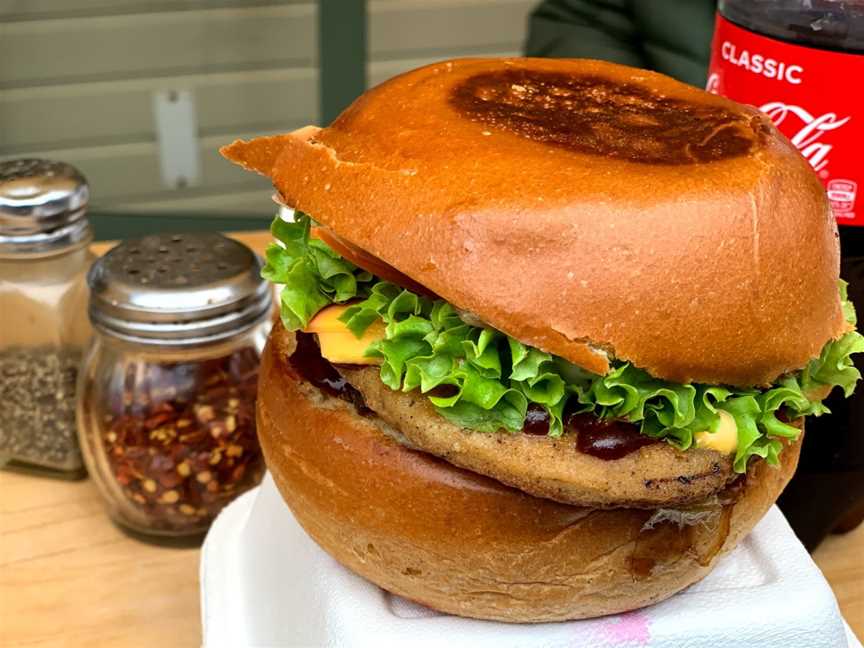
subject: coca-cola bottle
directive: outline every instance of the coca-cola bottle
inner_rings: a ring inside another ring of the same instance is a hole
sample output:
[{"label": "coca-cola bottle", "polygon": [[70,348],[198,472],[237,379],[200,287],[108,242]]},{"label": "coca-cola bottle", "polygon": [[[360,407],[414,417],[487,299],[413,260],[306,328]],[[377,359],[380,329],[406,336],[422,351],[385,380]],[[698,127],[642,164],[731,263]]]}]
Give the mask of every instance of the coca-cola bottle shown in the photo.
[{"label": "coca-cola bottle", "polygon": [[[825,185],[832,210],[838,222],[842,255],[841,275],[849,284],[849,294],[864,322],[864,0],[720,0],[706,89],[763,110],[806,158]],[[847,401],[837,389],[827,402],[833,414],[809,419],[798,472],[780,499],[780,505],[799,537],[812,550],[829,531],[849,531],[864,519],[864,388],[860,390]]]}]

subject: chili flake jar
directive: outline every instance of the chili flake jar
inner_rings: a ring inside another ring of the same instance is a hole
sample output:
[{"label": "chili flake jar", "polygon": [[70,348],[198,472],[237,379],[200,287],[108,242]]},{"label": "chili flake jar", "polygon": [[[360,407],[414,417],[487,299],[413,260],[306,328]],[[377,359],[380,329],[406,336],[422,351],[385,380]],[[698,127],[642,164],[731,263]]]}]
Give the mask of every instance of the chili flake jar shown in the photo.
[{"label": "chili flake jar", "polygon": [[81,366],[77,414],[81,445],[88,470],[108,504],[109,513],[119,524],[139,533],[169,536],[202,534],[219,511],[236,496],[259,483],[264,463],[257,440],[254,415],[259,357],[270,326],[272,306],[271,290],[260,277],[261,263],[253,252],[238,242],[216,234],[150,236],[121,243],[94,264],[87,277],[91,292],[89,314],[96,333]]},{"label": "chili flake jar", "polygon": [[84,468],[77,438],[75,414],[75,389],[80,357],[92,333],[87,316],[87,289],[84,277],[94,258],[88,247],[93,235],[85,214],[90,193],[85,178],[69,164],[39,159],[21,159],[0,162],[0,465],[58,477],[84,477]]}]

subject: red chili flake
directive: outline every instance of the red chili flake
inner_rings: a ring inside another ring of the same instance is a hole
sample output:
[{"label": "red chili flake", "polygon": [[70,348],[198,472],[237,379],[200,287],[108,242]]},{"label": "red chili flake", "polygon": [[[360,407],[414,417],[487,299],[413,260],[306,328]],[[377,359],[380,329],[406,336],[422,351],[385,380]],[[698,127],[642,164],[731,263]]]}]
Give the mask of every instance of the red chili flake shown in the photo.
[{"label": "red chili flake", "polygon": [[258,356],[254,349],[245,349],[224,357],[200,362],[146,364],[130,367],[122,384],[122,393],[109,395],[106,401],[112,411],[104,416],[102,438],[113,475],[132,505],[148,517],[154,530],[201,531],[231,499],[260,482],[264,467],[256,435],[254,409],[257,392]]}]

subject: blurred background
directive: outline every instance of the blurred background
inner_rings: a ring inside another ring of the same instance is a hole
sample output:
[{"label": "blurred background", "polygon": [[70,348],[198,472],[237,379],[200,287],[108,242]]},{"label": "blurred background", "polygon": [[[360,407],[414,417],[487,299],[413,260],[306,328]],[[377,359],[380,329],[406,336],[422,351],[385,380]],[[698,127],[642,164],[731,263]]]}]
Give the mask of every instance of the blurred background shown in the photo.
[{"label": "blurred background", "polygon": [[469,55],[515,55],[521,52],[533,0],[369,0],[367,30],[363,30],[363,1],[319,2],[295,0],[0,0],[0,159],[39,157],[66,161],[83,171],[92,191],[90,214],[98,239],[113,239],[155,231],[244,230],[266,227],[274,212],[267,179],[257,178],[222,159],[216,148],[233,140],[329,121],[364,88],[401,72],[441,58]]}]

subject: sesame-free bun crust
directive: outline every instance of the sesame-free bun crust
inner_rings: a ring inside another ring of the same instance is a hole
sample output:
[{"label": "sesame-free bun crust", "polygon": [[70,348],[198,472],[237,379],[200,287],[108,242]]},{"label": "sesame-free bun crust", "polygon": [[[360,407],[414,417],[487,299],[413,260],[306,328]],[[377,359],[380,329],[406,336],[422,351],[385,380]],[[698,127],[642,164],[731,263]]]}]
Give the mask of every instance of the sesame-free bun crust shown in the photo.
[{"label": "sesame-free bun crust", "polygon": [[719,557],[733,548],[771,506],[795,469],[801,441],[784,449],[779,470],[757,461],[738,492],[725,491],[720,497],[728,506],[716,509],[698,524],[682,529],[668,522],[642,530],[653,511],[626,509],[604,510],[574,507],[532,496],[397,443],[398,433],[375,416],[361,417],[352,405],[325,395],[296,376],[286,359],[293,336],[272,336],[263,355],[257,409],[258,432],[268,466],[281,493],[300,524],[319,545],[342,564],[386,590],[450,614],[512,622],[539,622],[592,617],[635,609],[664,599],[707,574]]},{"label": "sesame-free bun crust", "polygon": [[820,181],[795,149],[760,112],[655,73],[598,61],[512,58],[448,60],[397,76],[362,95],[326,129],[307,127],[290,134],[236,142],[221,149],[227,158],[270,177],[286,203],[312,215],[343,239],[381,259],[458,307],[522,341],[562,356],[596,373],[608,370],[608,353],[672,381],[751,385],[768,383],[782,373],[800,368],[844,329],[837,289],[839,254],[836,231]]}]

